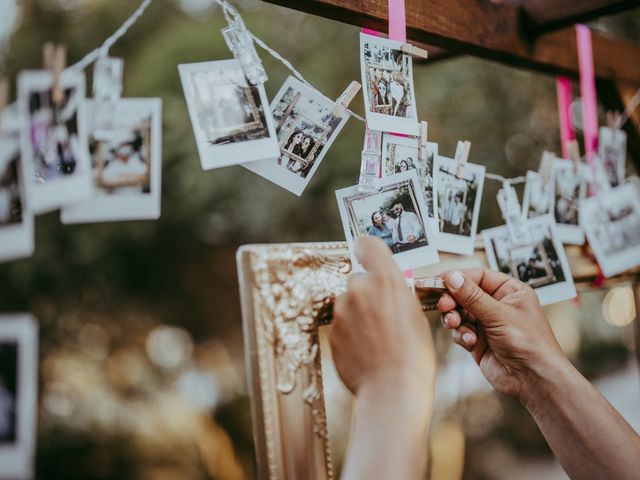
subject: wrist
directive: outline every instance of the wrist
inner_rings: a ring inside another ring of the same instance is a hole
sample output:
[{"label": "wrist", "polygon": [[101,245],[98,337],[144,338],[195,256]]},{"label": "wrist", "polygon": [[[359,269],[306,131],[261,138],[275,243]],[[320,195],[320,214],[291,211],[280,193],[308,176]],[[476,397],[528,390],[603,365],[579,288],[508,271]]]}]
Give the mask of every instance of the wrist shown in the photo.
[{"label": "wrist", "polygon": [[528,363],[528,371],[522,376],[519,400],[534,418],[547,407],[553,404],[554,400],[578,373],[572,363],[560,352],[548,352],[540,351],[534,360]]}]

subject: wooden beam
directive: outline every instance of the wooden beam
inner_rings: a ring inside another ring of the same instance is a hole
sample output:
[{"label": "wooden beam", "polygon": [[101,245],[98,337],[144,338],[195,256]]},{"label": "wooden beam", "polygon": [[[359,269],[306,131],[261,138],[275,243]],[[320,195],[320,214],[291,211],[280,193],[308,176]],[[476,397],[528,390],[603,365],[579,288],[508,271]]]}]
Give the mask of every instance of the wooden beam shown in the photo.
[{"label": "wooden beam", "polygon": [[[545,34],[535,38],[528,37],[524,28],[526,12],[517,4],[498,4],[485,0],[458,0],[454,2],[444,2],[440,0],[406,0],[407,35],[410,40],[440,47],[452,52],[472,55],[518,67],[526,68],[550,74],[564,74],[577,78],[578,72],[575,32],[573,28],[567,28]],[[387,31],[388,20],[387,0],[265,0],[272,3],[358,26]],[[614,38],[593,31],[593,42],[596,76],[634,85],[640,85],[640,63],[634,60],[640,58],[640,45]]]},{"label": "wooden beam", "polygon": [[527,31],[533,34],[538,34],[570,26],[574,24],[590,21],[605,15],[611,15],[640,6],[638,0],[522,0],[519,3],[526,13],[527,25]]}]

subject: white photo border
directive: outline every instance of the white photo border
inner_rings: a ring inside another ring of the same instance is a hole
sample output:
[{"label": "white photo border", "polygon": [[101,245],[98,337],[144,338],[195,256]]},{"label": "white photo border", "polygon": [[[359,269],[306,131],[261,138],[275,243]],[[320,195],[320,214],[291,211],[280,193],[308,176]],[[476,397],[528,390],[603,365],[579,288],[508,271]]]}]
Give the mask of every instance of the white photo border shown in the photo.
[{"label": "white photo border", "polygon": [[239,62],[234,59],[219,60],[178,65],[179,73],[200,160],[203,170],[207,170],[261,160],[277,159],[279,149],[273,119],[266,94],[264,86],[260,85],[255,86],[258,90],[269,136],[265,138],[220,145],[209,145],[199,125],[197,105],[195,96],[190,78],[190,74],[206,72],[214,70],[236,70],[242,72],[242,68]]},{"label": "white photo border", "polygon": [[[471,227],[469,236],[460,235],[445,233],[439,230],[437,237],[438,250],[451,253],[463,255],[472,255],[474,251],[476,242],[477,230],[484,184],[486,169],[483,165],[471,163],[465,163],[464,168],[465,173],[472,172],[478,176],[478,186],[475,201]],[[457,168],[458,162],[453,159],[439,155],[437,155],[434,160],[433,185],[434,197],[434,210],[439,213],[439,207],[438,180],[440,168],[455,172]]]},{"label": "white photo border", "polygon": [[408,58],[408,74],[410,86],[410,96],[412,104],[411,108],[413,115],[412,117],[400,117],[373,112],[369,110],[370,100],[367,85],[367,74],[366,70],[367,66],[365,61],[364,50],[365,42],[396,50],[402,50],[402,42],[392,40],[367,34],[360,32],[360,61],[366,119],[369,128],[386,132],[400,133],[415,136],[419,135],[419,123],[418,119],[415,92],[415,87],[413,77],[413,65],[412,56],[405,54]]},{"label": "white photo border", "polygon": [[[580,224],[576,225],[563,224],[556,222],[556,230],[559,238],[564,244],[583,245],[585,241],[584,231]],[[559,170],[575,169],[574,163],[568,160],[556,158],[553,163],[553,177],[554,181],[553,188],[553,200],[552,205],[554,218],[555,220],[556,202],[556,185]],[[581,162],[578,168],[579,172],[577,173],[581,178],[579,193],[579,197],[576,202],[579,207],[584,198],[586,198],[589,174],[587,166]]]},{"label": "white photo border", "polygon": [[45,213],[83,200],[89,197],[92,192],[91,168],[89,158],[87,133],[85,128],[86,122],[80,107],[85,98],[85,73],[67,69],[62,72],[58,83],[62,89],[75,88],[78,102],[76,116],[78,143],[79,149],[76,168],[73,174],[66,177],[59,177],[46,183],[39,183],[35,182],[34,159],[34,153],[30,137],[29,97],[34,92],[41,92],[51,89],[53,82],[52,72],[46,70],[22,71],[18,77],[18,107],[21,118],[21,126],[20,130],[22,169],[25,175],[27,192],[34,215]]},{"label": "white photo border", "polygon": [[[277,160],[279,158],[255,162],[245,163],[242,166],[266,179],[299,196],[301,195],[313,177],[330,148],[349,118],[349,114],[345,112],[340,118],[340,122],[327,140],[306,177],[303,178],[295,173],[290,171],[283,165],[278,165]],[[270,109],[273,111],[289,88],[296,90],[306,97],[323,104],[332,109],[335,105],[334,101],[322,95],[301,82],[293,76],[289,76],[283,84],[271,103]],[[278,144],[278,152],[280,148]]]},{"label": "white photo border", "polygon": [[[95,196],[79,204],[61,209],[61,220],[63,224],[67,224],[150,219],[160,218],[161,208],[162,145],[162,100],[158,98],[122,98],[116,103],[114,111],[115,116],[143,113],[151,118],[150,131],[150,192],[146,194],[119,196],[98,196],[97,187],[94,187]],[[85,118],[93,118],[93,113],[95,106],[95,100],[86,100],[81,107],[84,111]]]},{"label": "white photo border", "polygon": [[[553,215],[554,197],[554,192],[552,187],[549,193],[549,211],[544,214],[537,215],[533,217],[528,216],[529,212],[531,184],[538,181],[542,182],[542,177],[539,172],[527,171],[523,197],[522,213],[525,219],[534,218],[547,215]],[[555,186],[555,179],[552,172],[548,181],[551,185],[553,188]]]},{"label": "white photo border", "polygon": [[26,180],[23,170],[23,165],[20,159],[21,152],[19,139],[17,135],[8,134],[4,135],[0,135],[0,168],[18,156],[17,170],[21,201],[21,212],[22,220],[20,224],[5,226],[0,226],[0,245],[2,245],[2,249],[0,249],[0,262],[9,261],[30,256],[33,254],[35,248],[34,229],[34,220],[28,197],[26,193]]},{"label": "white photo border", "polygon": [[[425,215],[426,209],[424,198],[420,191],[420,184],[416,172],[413,170],[392,175],[381,180],[380,188],[383,189],[388,186],[395,186],[405,183],[410,183],[419,212],[419,217],[424,227],[427,245],[403,252],[393,254],[394,260],[400,269],[404,271],[421,267],[438,262],[439,257],[435,242],[435,236]],[[345,202],[348,198],[373,196],[378,195],[380,191],[369,193],[360,192],[357,185],[345,188],[336,191],[336,197],[350,256],[354,271],[362,271],[363,267],[359,263],[355,254],[355,239],[352,232],[348,211]]]},{"label": "white photo border", "polygon": [[16,445],[0,447],[0,478],[33,478],[36,437],[37,405],[38,371],[38,324],[30,314],[19,314],[0,314],[0,342],[9,341],[15,341],[18,345],[18,359],[16,413]]},{"label": "white photo border", "polygon": [[[542,305],[546,305],[563,301],[575,298],[577,294],[570,267],[563,244],[559,239],[557,233],[556,225],[552,213],[531,218],[526,221],[529,229],[531,230],[548,227],[551,234],[553,246],[557,253],[565,280],[564,282],[557,282],[551,285],[533,288],[539,299]],[[481,231],[481,235],[484,245],[488,263],[492,270],[499,271],[499,265],[493,248],[492,241],[494,238],[502,236],[509,236],[508,226],[503,225]],[[513,246],[514,249],[519,246]]]}]

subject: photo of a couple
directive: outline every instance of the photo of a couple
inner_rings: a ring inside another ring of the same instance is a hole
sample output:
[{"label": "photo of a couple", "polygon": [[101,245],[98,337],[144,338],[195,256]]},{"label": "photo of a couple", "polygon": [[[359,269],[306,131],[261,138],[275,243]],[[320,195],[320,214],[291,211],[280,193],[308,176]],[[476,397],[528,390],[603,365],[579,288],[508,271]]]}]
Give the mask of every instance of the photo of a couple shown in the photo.
[{"label": "photo of a couple", "polygon": [[380,238],[395,253],[399,253],[428,245],[425,228],[416,199],[415,185],[410,181],[405,181],[397,184],[387,186],[380,191],[366,195],[359,195],[345,198],[345,204],[350,214],[352,232],[357,236],[368,235]]}]

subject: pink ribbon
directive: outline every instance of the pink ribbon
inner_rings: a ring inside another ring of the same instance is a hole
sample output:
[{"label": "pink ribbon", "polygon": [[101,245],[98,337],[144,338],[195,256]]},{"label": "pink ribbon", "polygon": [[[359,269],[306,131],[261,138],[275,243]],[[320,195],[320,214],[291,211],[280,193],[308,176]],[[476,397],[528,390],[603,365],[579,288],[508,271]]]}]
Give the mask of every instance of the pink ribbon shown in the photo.
[{"label": "pink ribbon", "polygon": [[568,143],[576,138],[570,118],[570,110],[572,98],[572,91],[571,82],[569,78],[565,76],[556,76],[556,87],[561,139],[562,154],[563,158],[567,159],[569,158],[568,149]]},{"label": "pink ribbon", "polygon": [[593,57],[590,28],[579,24],[575,26],[576,32],[578,54],[580,75],[580,86],[583,108],[583,125],[585,149],[586,157],[592,173],[594,173],[593,155],[597,152],[598,144],[598,132],[597,101]]},{"label": "pink ribbon", "polygon": [[389,24],[389,39],[401,42],[406,44],[406,23],[405,4],[404,0],[388,0]]}]

